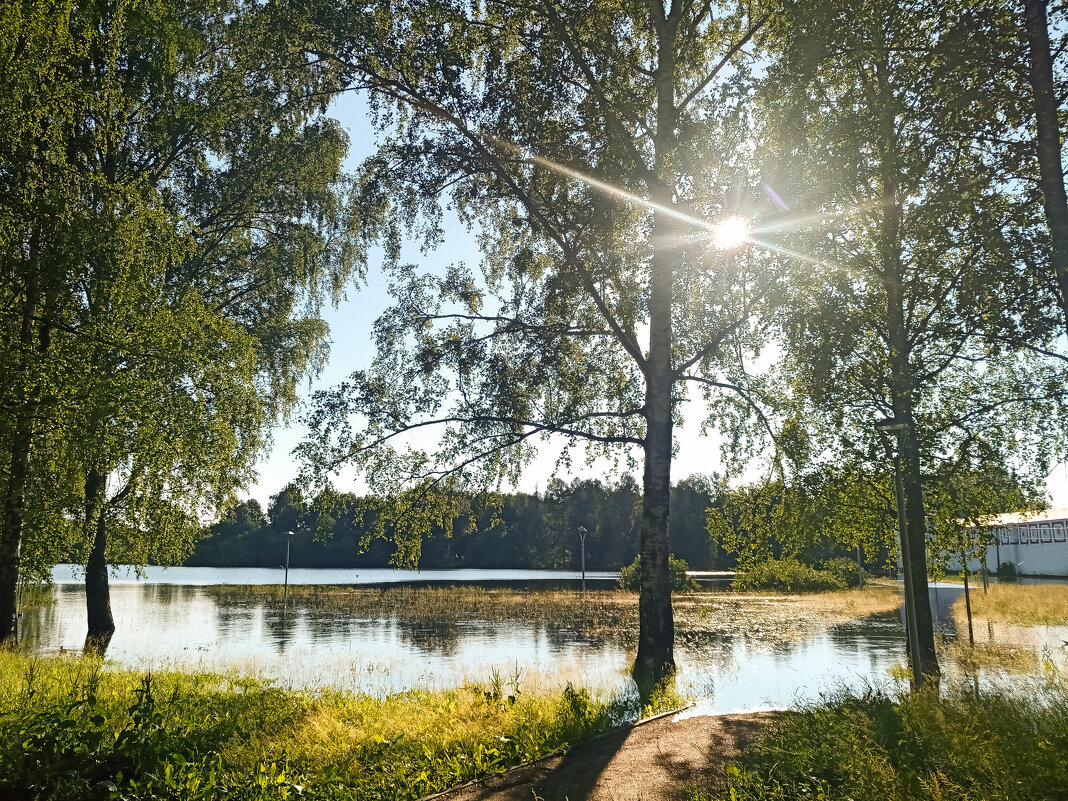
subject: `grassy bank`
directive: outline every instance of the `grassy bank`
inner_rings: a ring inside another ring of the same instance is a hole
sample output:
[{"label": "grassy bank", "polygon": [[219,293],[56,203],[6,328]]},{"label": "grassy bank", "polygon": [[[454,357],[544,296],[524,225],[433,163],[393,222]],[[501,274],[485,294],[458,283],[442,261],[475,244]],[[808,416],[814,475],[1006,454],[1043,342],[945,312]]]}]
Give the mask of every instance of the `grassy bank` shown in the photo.
[{"label": "grassy bank", "polygon": [[100,662],[84,658],[31,658],[5,651],[0,654],[0,797],[60,799],[284,799],[413,799],[548,753],[608,728],[625,713],[621,702],[610,703],[569,687],[557,693],[526,692],[518,679],[504,677],[446,692],[408,692],[381,699],[352,694],[284,691],[253,679],[176,672],[142,673],[102,668]]},{"label": "grassy bank", "polygon": [[1068,687],[1063,676],[1034,681],[1034,687],[978,695],[962,690],[939,700],[931,695],[841,697],[798,712],[784,713],[775,726],[749,751],[738,766],[728,768],[725,788],[696,788],[692,801],[782,801],[808,798],[829,801],[926,801],[930,799],[1051,801],[1068,798]]},{"label": "grassy bank", "polygon": [[[991,584],[987,592],[973,588],[970,594],[973,618],[980,618],[1020,625],[1068,625],[1068,585],[1056,584]],[[965,603],[963,597],[954,604],[954,619],[966,621]]]},{"label": "grassy bank", "polygon": [[[604,637],[632,645],[638,628],[638,594],[619,591],[531,591],[469,587],[403,587],[376,589],[314,585],[290,587],[289,604],[317,613],[369,618],[385,616],[420,624],[452,624],[470,620],[534,622],[582,632],[585,637]],[[900,587],[887,584],[851,590],[805,594],[706,592],[675,594],[674,607],[677,632],[686,637],[766,632],[780,638],[797,639],[836,623],[897,609],[901,602]],[[283,589],[274,585],[248,586],[222,585],[207,588],[217,602],[281,604]]]}]

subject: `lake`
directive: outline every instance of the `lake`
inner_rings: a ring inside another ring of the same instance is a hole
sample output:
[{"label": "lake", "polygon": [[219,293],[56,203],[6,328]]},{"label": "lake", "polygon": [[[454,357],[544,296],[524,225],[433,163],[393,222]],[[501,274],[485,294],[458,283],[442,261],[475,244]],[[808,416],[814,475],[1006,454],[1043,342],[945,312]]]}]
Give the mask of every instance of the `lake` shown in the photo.
[{"label": "lake", "polygon": [[[544,582],[555,583],[580,582],[582,577],[581,571],[502,569],[409,570],[389,568],[344,568],[332,569],[291,567],[288,571],[288,583],[295,585],[359,585],[439,583],[464,584],[491,584],[498,583],[539,585]],[[115,584],[139,583],[207,586],[212,585],[251,585],[282,584],[287,571],[281,568],[182,567],[146,566],[139,573],[126,565],[110,568],[110,583]],[[60,563],[53,570],[53,582],[61,585],[82,583],[84,575],[80,566]],[[609,571],[586,571],[587,582],[616,582],[619,572]]]},{"label": "lake", "polygon": [[[506,680],[518,672],[522,687],[564,681],[600,688],[624,688],[631,653],[626,642],[585,631],[581,626],[530,621],[469,619],[450,623],[416,623],[387,609],[357,616],[320,608],[298,597],[283,607],[259,597],[221,592],[212,586],[280,583],[280,569],[148,568],[144,582],[125,572],[112,579],[112,603],[117,629],[106,654],[114,663],[144,669],[173,665],[223,671],[235,669],[272,677],[285,686],[336,687],[382,695],[415,687],[445,688],[471,680],[486,681],[495,671]],[[732,601],[717,613],[725,618],[717,629],[697,636],[680,636],[676,651],[679,690],[697,699],[696,714],[793,705],[839,687],[858,689],[887,682],[890,667],[903,661],[905,642],[899,614],[894,612],[807,631],[803,635],[783,638],[775,629],[752,624],[761,614]],[[22,623],[22,641],[32,652],[80,651],[85,633],[84,593],[76,569],[57,567],[54,603],[26,611]],[[529,585],[576,580],[579,574],[559,571],[426,571],[290,569],[291,584],[385,584],[414,578],[416,582],[490,581]],[[616,574],[587,574],[587,578],[612,579]],[[960,588],[948,588],[943,595],[956,597]]]}]

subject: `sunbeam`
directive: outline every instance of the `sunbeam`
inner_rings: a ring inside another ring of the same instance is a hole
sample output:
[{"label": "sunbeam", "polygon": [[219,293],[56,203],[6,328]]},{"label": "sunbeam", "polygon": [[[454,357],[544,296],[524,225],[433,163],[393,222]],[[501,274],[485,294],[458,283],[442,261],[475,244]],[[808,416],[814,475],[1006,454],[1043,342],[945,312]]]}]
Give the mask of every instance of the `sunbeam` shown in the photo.
[{"label": "sunbeam", "polygon": [[750,242],[755,245],[774,252],[831,269],[835,269],[834,267],[821,259],[786,248],[779,245],[755,238],[750,238]]},{"label": "sunbeam", "polygon": [[[709,240],[717,250],[734,250],[746,244],[752,244],[773,252],[825,267],[832,267],[823,260],[756,238],[756,234],[767,233],[825,219],[829,216],[824,213],[799,215],[754,226],[740,216],[734,215],[713,222],[695,217],[670,206],[656,203],[633,193],[527,151],[515,144],[483,132],[483,136],[499,146],[512,151],[524,159],[581,182],[606,194],[638,204],[648,209],[665,213],[711,233]],[[841,216],[849,216],[865,210],[870,204],[860,204]],[[768,186],[770,196],[784,208],[788,208]]]},{"label": "sunbeam", "polygon": [[712,243],[718,250],[725,251],[736,249],[750,241],[750,226],[746,220],[738,216],[732,215],[723,219],[712,226]]},{"label": "sunbeam", "polygon": [[858,204],[837,214],[830,214],[826,212],[818,212],[781,217],[756,225],[753,230],[753,234],[765,234],[800,227],[812,227],[817,223],[847,218],[855,215],[864,213],[880,204],[880,200],[872,200],[867,202]]},{"label": "sunbeam", "polygon": [[597,179],[532,153],[526,152],[519,146],[483,132],[483,136],[491,140],[497,145],[517,153],[520,157],[563,175],[570,177],[607,194],[639,204],[649,209],[662,212],[684,221],[714,231],[713,224],[692,216],[670,206],[656,203],[640,196]]}]

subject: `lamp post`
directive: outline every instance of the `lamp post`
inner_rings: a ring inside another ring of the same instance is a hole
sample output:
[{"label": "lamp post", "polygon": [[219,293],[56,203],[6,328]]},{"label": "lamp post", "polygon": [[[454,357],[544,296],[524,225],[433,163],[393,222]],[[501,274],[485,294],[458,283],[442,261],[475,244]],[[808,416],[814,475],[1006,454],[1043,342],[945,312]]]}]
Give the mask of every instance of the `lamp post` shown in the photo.
[{"label": "lamp post", "polygon": [[581,568],[582,583],[581,585],[582,591],[584,594],[586,590],[585,579],[585,538],[588,530],[583,526],[580,525],[577,530],[580,538],[581,548]]},{"label": "lamp post", "polygon": [[904,577],[906,623],[907,635],[912,667],[913,687],[921,687],[923,679],[917,628],[911,557],[908,535],[905,503],[900,461],[901,457],[901,438],[906,426],[905,422],[892,418],[876,421],[874,425],[876,431],[883,435],[893,431],[896,435],[897,441],[893,455],[897,516]]},{"label": "lamp post", "polygon": [[864,585],[864,577],[862,565],[862,546],[858,543],[856,550],[856,555],[858,575],[858,581],[860,589],[863,589]]},{"label": "lamp post", "polygon": [[290,550],[291,540],[294,533],[293,531],[287,531],[285,561],[284,568],[285,572],[284,577],[284,605],[287,601],[288,587],[288,574],[290,558]]}]

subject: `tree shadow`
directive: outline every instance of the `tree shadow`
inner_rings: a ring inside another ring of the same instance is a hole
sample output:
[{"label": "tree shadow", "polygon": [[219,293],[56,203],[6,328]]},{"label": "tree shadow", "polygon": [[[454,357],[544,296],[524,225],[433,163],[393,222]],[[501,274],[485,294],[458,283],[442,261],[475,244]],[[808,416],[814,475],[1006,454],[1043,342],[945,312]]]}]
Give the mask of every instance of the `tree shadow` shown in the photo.
[{"label": "tree shadow", "polygon": [[698,788],[704,791],[722,791],[727,789],[726,766],[737,760],[748,745],[754,741],[776,714],[770,712],[719,716],[706,742],[691,741],[687,749],[671,749],[659,752],[654,759],[654,763],[670,783],[682,789],[684,794],[689,788]]},{"label": "tree shadow", "polygon": [[577,745],[565,754],[549,757],[479,782],[476,786],[445,795],[448,801],[478,801],[482,799],[497,801],[531,801],[532,797],[545,801],[583,801],[591,795],[605,769],[624,745],[634,726],[629,726],[605,734]]},{"label": "tree shadow", "polygon": [[692,788],[719,790],[726,786],[726,768],[774,717],[777,713],[754,713],[711,718],[700,718],[680,721],[654,720],[625,727],[577,745],[565,755],[550,757],[446,794],[442,801],[530,801],[535,798],[545,801],[633,801],[644,798],[685,798]]}]

